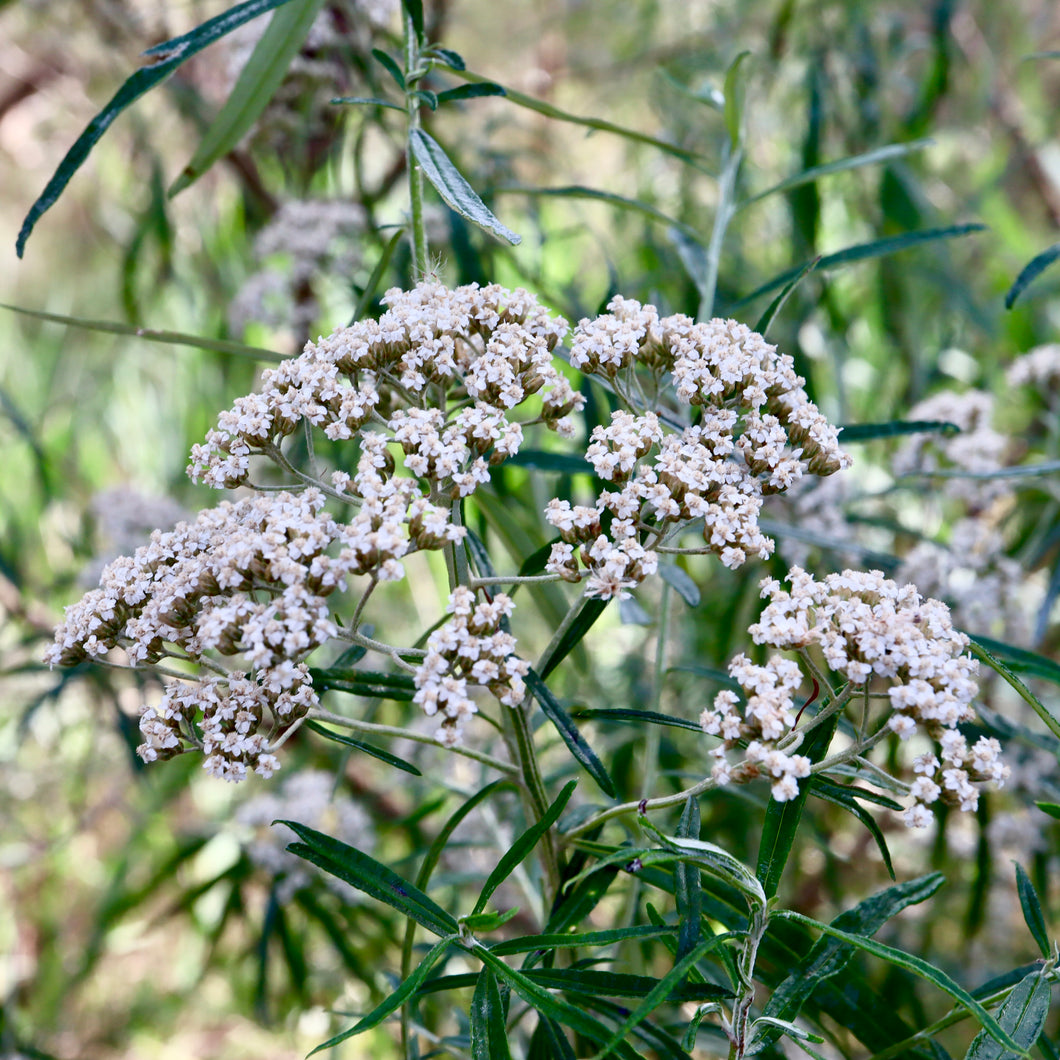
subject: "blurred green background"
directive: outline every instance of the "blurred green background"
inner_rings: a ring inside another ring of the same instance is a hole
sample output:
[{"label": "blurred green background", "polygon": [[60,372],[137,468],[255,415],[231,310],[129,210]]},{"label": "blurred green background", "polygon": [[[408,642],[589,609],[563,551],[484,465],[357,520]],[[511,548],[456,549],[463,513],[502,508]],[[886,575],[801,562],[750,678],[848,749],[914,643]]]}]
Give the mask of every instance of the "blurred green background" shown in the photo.
[{"label": "blurred green background", "polygon": [[[853,247],[863,250],[805,276],[771,321],[768,338],[794,357],[812,395],[833,422],[853,425],[897,420],[937,391],[979,389],[996,394],[995,424],[1007,437],[998,466],[1040,463],[1059,457],[1056,395],[1007,385],[1005,366],[1058,336],[1060,271],[1043,273],[1008,311],[1003,298],[1026,263],[1056,241],[1060,218],[1060,145],[1055,130],[1060,73],[1060,14],[1054,3],[636,0],[523,4],[449,0],[426,5],[433,38],[461,53],[471,70],[572,116],[596,118],[664,142],[671,150],[495,98],[425,113],[425,123],[523,245],[507,249],[432,201],[428,227],[443,279],[525,285],[572,321],[600,310],[614,292],[694,315],[702,299],[694,278],[716,224],[728,133],[720,101],[727,71],[743,50],[744,157],[728,201],[739,203],[721,245],[714,312],[756,325],[792,269]],[[158,688],[105,671],[50,673],[37,662],[63,607],[87,588],[87,570],[216,498],[183,476],[188,451],[225,407],[252,388],[256,366],[246,358],[50,323],[0,310],[0,592],[3,698],[0,719],[0,1011],[0,1057],[300,1057],[334,1028],[324,1007],[358,1009],[369,997],[349,976],[391,958],[400,925],[307,883],[289,905],[249,853],[251,825],[233,823],[237,805],[260,793],[227,788],[180,760],[143,772],[134,756],[136,706]],[[35,310],[248,343],[284,353],[348,320],[363,296],[374,313],[383,287],[408,284],[408,250],[398,246],[375,293],[364,290],[404,212],[400,116],[378,108],[331,107],[333,95],[385,95],[388,78],[369,50],[397,48],[397,13],[384,0],[328,3],[282,89],[244,144],[183,193],[166,196],[255,41],[243,31],[203,52],[118,120],[16,260],[17,227],[72,141],[152,46],[225,9],[225,3],[58,0],[0,4],[1,301]],[[825,569],[901,561],[926,538],[945,549],[960,521],[985,514],[1018,573],[979,632],[1055,655],[1060,505],[1056,474],[1015,479],[999,504],[943,493],[928,479],[902,487],[889,473],[902,440],[855,445],[855,486],[803,505],[835,512],[831,528],[798,523],[798,507],[771,506],[784,554]],[[885,822],[900,875],[941,867],[952,880],[931,921],[906,921],[907,941],[975,983],[1034,956],[1013,915],[1011,856],[1022,861],[1056,912],[1056,832],[1027,799],[1056,797],[1055,748],[1032,727],[1012,734],[1022,773],[1009,802],[989,797],[976,822],[949,821],[928,840]],[[377,763],[349,765],[319,749],[301,748],[303,764],[331,768],[379,846],[398,859],[435,831],[439,792],[427,782],[401,786]],[[733,574],[708,561],[689,566],[705,602],[677,622],[672,662],[716,668],[742,647],[763,565]],[[821,809],[792,904],[818,916],[885,878],[867,833]],[[600,656],[599,684],[570,682],[569,694],[612,705],[643,700],[651,630],[612,618],[618,650]],[[514,471],[498,488],[514,515],[480,525],[517,555],[548,539]],[[704,821],[735,853],[754,857],[745,796],[713,799]],[[600,730],[630,791],[639,785],[635,734]],[[877,161],[754,198],[809,168],[887,148]],[[880,241],[973,223],[986,226],[879,256]],[[691,703],[717,689],[688,671],[674,675],[668,696]],[[666,784],[696,767],[686,748],[662,745]],[[344,1056],[391,1055],[388,1031],[348,1042]],[[302,200],[333,203],[311,215],[290,212]],[[302,245],[282,242],[283,224],[309,235]]]}]

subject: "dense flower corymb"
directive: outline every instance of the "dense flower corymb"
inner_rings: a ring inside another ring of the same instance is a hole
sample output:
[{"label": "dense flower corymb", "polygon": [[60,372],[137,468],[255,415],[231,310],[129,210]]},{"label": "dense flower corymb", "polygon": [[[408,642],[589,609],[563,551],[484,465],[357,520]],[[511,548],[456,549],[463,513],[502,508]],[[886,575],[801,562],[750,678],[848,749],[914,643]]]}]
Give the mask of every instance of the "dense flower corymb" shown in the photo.
[{"label": "dense flower corymb", "polygon": [[[931,818],[926,807],[940,797],[966,811],[975,810],[978,800],[977,782],[990,781],[1003,785],[1009,770],[1000,762],[1000,744],[983,736],[971,747],[956,726],[974,718],[971,704],[978,690],[978,661],[966,654],[969,638],[952,628],[948,607],[940,601],[922,598],[914,585],[899,585],[879,572],[845,571],[819,580],[797,567],[788,572],[789,591],[773,578],[762,582],[762,595],[770,600],[758,621],[749,628],[755,642],[791,652],[819,651],[827,670],[840,676],[843,684],[832,692],[836,696],[872,692],[886,697],[890,709],[885,727],[905,741],[920,728],[936,743],[940,755],[919,756],[914,766],[919,778],[911,786],[914,803],[905,815],[908,825],[923,825]],[[748,696],[742,711],[733,692],[722,691],[700,719],[705,732],[723,738],[713,775],[722,782],[757,775],[762,762],[775,779],[774,798],[792,798],[798,789],[788,778],[808,775],[809,763],[772,760],[767,756],[790,745],[795,722],[794,696],[804,679],[798,664],[773,656],[764,667],[754,666],[740,655],[729,670]],[[749,765],[731,766],[724,753],[735,748],[739,740],[750,740],[744,757]]]}]

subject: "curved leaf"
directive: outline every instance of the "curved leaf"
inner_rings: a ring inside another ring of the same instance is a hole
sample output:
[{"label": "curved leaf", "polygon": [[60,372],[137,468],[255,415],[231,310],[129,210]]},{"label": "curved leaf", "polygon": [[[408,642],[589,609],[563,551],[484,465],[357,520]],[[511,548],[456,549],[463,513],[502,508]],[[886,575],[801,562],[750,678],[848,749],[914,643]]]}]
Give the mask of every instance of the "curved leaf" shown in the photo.
[{"label": "curved leaf", "polygon": [[522,238],[502,224],[479,197],[460,173],[439,144],[421,129],[413,129],[409,135],[409,149],[424,174],[450,208],[463,217],[494,235],[513,245],[518,245]]},{"label": "curved leaf", "polygon": [[1031,880],[1027,873],[1019,864],[1015,862],[1018,894],[1025,922],[1044,959],[1049,959],[1052,949],[1041,903]]},{"label": "curved leaf", "polygon": [[1011,309],[1026,288],[1042,273],[1060,257],[1060,242],[1054,244],[1033,258],[1022,270],[1005,296],[1004,304],[1006,309]]},{"label": "curved leaf", "polygon": [[883,423],[857,424],[847,424],[840,427],[843,442],[860,442],[880,438],[900,436],[917,433],[940,433],[948,436],[961,433],[959,425],[946,421],[892,421]]},{"label": "curved leaf", "polygon": [[597,708],[579,707],[571,711],[571,716],[576,719],[656,724],[686,729],[702,734],[703,730],[698,722],[658,712],[645,711],[628,708]]},{"label": "curved leaf", "polygon": [[484,966],[480,971],[470,1010],[471,1040],[471,1060],[509,1060],[510,1055],[504,1008],[494,971]]},{"label": "curved leaf", "polygon": [[291,0],[284,7],[274,13],[267,28],[241,71],[227,100],[204,134],[192,158],[169,189],[169,197],[174,196],[189,186],[220,158],[235,148],[261,115],[280,85],[293,58],[298,52],[323,4],[323,0]]},{"label": "curved leaf", "polygon": [[[1028,1050],[1038,1041],[1051,1008],[1051,984],[1048,978],[1040,972],[1028,975],[1014,988],[999,1010],[998,1021],[1001,1027],[1024,1049]],[[1006,1050],[983,1030],[974,1038],[964,1060],[1009,1060],[1014,1054]]]},{"label": "curved leaf", "polygon": [[570,717],[536,672],[532,668],[526,676],[526,686],[537,700],[546,716],[553,724],[573,755],[594,780],[605,794],[613,798],[616,794],[614,783],[600,760],[574,724]]},{"label": "curved leaf", "polygon": [[201,24],[188,33],[155,46],[142,54],[154,61],[138,70],[126,80],[104,108],[92,120],[65,155],[56,171],[24,219],[16,243],[16,254],[22,257],[27,240],[40,217],[52,206],[110,125],[126,108],[159,84],[188,59],[212,43],[249,21],[292,0],[247,0]]},{"label": "curved leaf", "polygon": [[351,747],[401,770],[416,776],[422,776],[421,771],[415,766],[401,758],[375,746],[335,732],[314,721],[304,722],[307,728],[326,738],[338,743]]}]

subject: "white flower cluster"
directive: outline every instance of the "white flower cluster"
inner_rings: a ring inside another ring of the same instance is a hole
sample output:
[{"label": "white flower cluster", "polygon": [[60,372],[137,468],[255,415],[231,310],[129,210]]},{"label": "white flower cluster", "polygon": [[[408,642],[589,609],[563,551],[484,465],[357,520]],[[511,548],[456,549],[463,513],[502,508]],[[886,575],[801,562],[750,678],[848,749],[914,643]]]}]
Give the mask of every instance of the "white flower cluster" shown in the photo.
[{"label": "white flower cluster", "polygon": [[[911,437],[896,453],[892,464],[895,475],[930,473],[939,470],[952,470],[978,473],[998,471],[1003,465],[1008,439],[993,428],[994,396],[978,389],[963,393],[943,391],[915,405],[908,413],[908,420],[949,422],[957,426],[961,432],[948,436],[927,433]],[[973,510],[985,509],[991,502],[1011,492],[1011,487],[1004,479],[988,480],[953,477],[942,480],[940,488],[947,496],[963,501]]]},{"label": "white flower cluster", "polygon": [[[384,436],[418,458],[406,466],[417,476],[427,478],[435,495],[466,496],[487,477],[488,466],[518,452],[524,423],[508,421],[508,412],[540,391],[538,414],[530,420],[568,434],[572,429],[566,417],[585,402],[553,364],[552,352],[567,330],[566,322],[552,317],[526,291],[470,285],[450,290],[438,283],[421,283],[412,291],[389,290],[383,300],[389,307],[379,320],[364,320],[307,345],[302,355],[262,374],[261,390],[238,400],[220,419],[204,445],[194,446],[189,475],[216,488],[232,488],[247,481],[252,454],[269,453],[305,419],[334,440],[353,438],[368,421],[391,433]],[[445,416],[450,399],[462,407],[451,420]]]},{"label": "white flower cluster", "polygon": [[[146,761],[168,756],[191,745],[203,748],[210,772],[241,780],[247,764],[263,773],[276,767],[254,734],[266,711],[279,721],[292,721],[316,703],[306,668],[298,661],[336,634],[325,597],[346,586],[346,577],[371,569],[383,553],[369,526],[339,524],[323,509],[324,496],[313,488],[297,495],[283,492],[220,505],[165,533],[154,531],[149,544],[105,567],[98,587],[69,609],[45,658],[52,665],[72,665],[122,647],[133,664],[153,664],[168,656],[212,663],[209,654],[243,655],[255,672],[253,680],[238,674],[208,679],[189,686],[170,685],[160,706],[146,709],[140,723],[147,742],[139,750]],[[205,713],[199,737],[190,724],[196,708]],[[410,547],[407,539],[390,549],[399,552]]]},{"label": "white flower cluster", "polygon": [[[257,236],[254,245],[254,256],[263,267],[246,280],[229,306],[228,319],[230,330],[240,336],[251,321],[275,328],[288,326],[303,335],[316,319],[320,308],[312,285],[326,275],[350,275],[361,262],[360,248],[365,227],[365,212],[359,204],[336,199],[306,199],[284,202]],[[283,265],[268,264],[269,259],[281,255],[286,259]]]},{"label": "white flower cluster", "polygon": [[[738,696],[730,690],[719,691],[712,706],[703,709],[699,723],[706,734],[720,737],[723,742],[710,753],[716,760],[712,770],[713,779],[723,785],[731,782],[742,783],[761,775],[772,778],[771,795],[778,802],[789,801],[798,795],[798,779],[810,776],[811,761],[806,756],[790,754],[777,748],[776,744],[793,730],[796,723],[793,696],[804,679],[798,664],[779,656],[772,656],[764,666],[754,665],[742,654],[730,661],[729,672],[745,692],[746,704],[740,709]],[[728,754],[741,741],[747,741],[742,762],[735,765],[729,761]]]},{"label": "white flower cluster", "polygon": [[413,699],[429,717],[439,717],[437,737],[450,747],[459,742],[464,724],[478,709],[469,694],[469,685],[485,686],[504,706],[517,707],[526,696],[524,678],[529,670],[529,663],[514,654],[516,642],[512,635],[500,627],[515,609],[512,600],[502,592],[476,604],[475,593],[464,587],[457,587],[451,595],[447,609],[454,617],[432,633],[427,642],[427,652],[414,677],[417,690]]},{"label": "white flower cluster", "polygon": [[[700,324],[680,315],[660,319],[655,307],[616,296],[609,304],[610,314],[579,323],[572,340],[571,364],[584,372],[604,375],[617,383],[639,371],[661,379],[669,372],[679,402],[698,407],[697,422],[681,431],[666,430],[656,413],[614,412],[609,425],[595,428],[586,454],[597,474],[620,489],[601,493],[594,510],[554,500],[546,511],[546,519],[559,530],[564,541],[554,546],[547,570],[576,581],[579,559],[590,572],[588,593],[605,599],[623,595],[657,567],[651,546],[692,520],[702,520],[704,540],[727,567],[739,567],[752,555],[767,559],[775,544],[759,530],[758,518],[764,496],[784,491],[808,473],[825,476],[851,464],[838,445],[838,432],[809,401],[791,360],[741,323],[718,319]],[[605,515],[611,520],[607,531],[602,530]]]},{"label": "white flower cluster", "polygon": [[336,779],[331,773],[322,770],[306,769],[292,773],[280,782],[279,788],[261,792],[240,806],[236,813],[236,821],[242,830],[254,830],[243,841],[249,860],[274,877],[276,900],[284,905],[300,890],[317,878],[347,902],[356,902],[359,892],[348,884],[327,873],[314,874],[306,861],[285,849],[294,836],[289,830],[271,827],[276,820],[294,820],[326,833],[363,851],[371,843],[372,831],[367,813],[350,797],[335,793]]},{"label": "white flower cluster", "polygon": [[1011,387],[1024,386],[1036,388],[1045,397],[1054,399],[1060,389],[1060,344],[1047,344],[1035,348],[1020,357],[1009,365],[1006,371],[1006,380]]},{"label": "white flower cluster", "polygon": [[[213,775],[229,781],[243,781],[251,770],[268,779],[280,766],[278,759],[268,751],[272,740],[319,703],[306,666],[301,664],[283,672],[266,671],[261,681],[249,679],[240,674],[208,677],[194,683],[169,683],[158,706],[141,706],[140,729],[146,741],[136,749],[145,762],[160,761],[199,747],[206,757],[204,768]],[[269,734],[259,730],[266,720],[272,725]],[[289,677],[292,683],[285,687],[283,681]]]},{"label": "white flower cluster", "polygon": [[940,796],[964,810],[974,809],[978,797],[972,782],[992,780],[1001,785],[1009,772],[1000,762],[998,742],[984,738],[969,749],[956,726],[975,717],[971,703],[977,692],[978,661],[965,653],[968,637],[953,629],[948,608],[938,600],[923,599],[914,585],[901,586],[877,572],[845,571],[818,581],[798,567],[789,572],[790,593],[772,578],[762,581],[762,596],[770,599],[759,620],[749,630],[755,642],[790,651],[817,647],[830,671],[841,675],[850,685],[866,688],[875,678],[887,692],[892,710],[887,726],[904,741],[921,727],[941,748],[942,762],[929,770],[921,758],[920,778],[913,787],[914,805],[905,818],[910,825],[924,824],[924,807]]}]

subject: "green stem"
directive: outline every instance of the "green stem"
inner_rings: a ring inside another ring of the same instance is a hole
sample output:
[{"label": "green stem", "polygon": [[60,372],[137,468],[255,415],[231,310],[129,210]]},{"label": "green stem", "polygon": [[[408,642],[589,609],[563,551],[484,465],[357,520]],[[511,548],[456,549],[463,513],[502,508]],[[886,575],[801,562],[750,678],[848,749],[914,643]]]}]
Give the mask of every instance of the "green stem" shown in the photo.
[{"label": "green stem", "polygon": [[[423,212],[424,177],[420,166],[409,147],[406,147],[406,163],[408,171],[410,210],[410,231],[412,251],[413,281],[418,282],[425,278],[429,270],[428,247]],[[404,49],[406,88],[407,133],[410,139],[412,132],[420,128],[420,112],[421,102],[414,89],[408,83],[409,76],[417,72],[420,64],[419,41],[411,16],[404,12]]]},{"label": "green stem", "polygon": [[707,248],[704,274],[699,281],[700,298],[697,319],[707,321],[713,314],[721,252],[728,226],[735,212],[735,186],[743,155],[742,147],[730,144],[726,149],[723,168],[718,180],[718,199],[710,241]]}]

